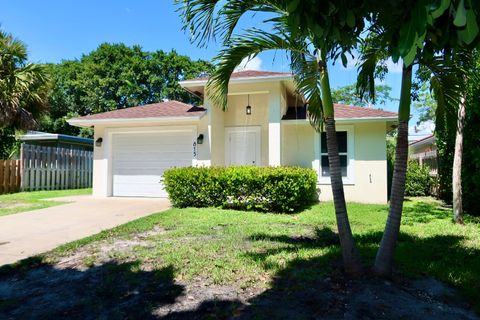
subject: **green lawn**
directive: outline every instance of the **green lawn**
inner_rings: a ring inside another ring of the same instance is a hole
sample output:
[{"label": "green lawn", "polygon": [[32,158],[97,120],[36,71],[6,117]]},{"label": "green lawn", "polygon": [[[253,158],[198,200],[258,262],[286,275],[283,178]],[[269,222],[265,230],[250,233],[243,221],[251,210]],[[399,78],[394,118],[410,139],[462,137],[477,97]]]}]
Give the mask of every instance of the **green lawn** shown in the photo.
[{"label": "green lawn", "polygon": [[[287,215],[209,209],[173,209],[146,217],[90,237],[62,246],[47,254],[0,270],[7,274],[29,269],[33,261],[37,263],[52,264],[81,250],[89,253],[83,255],[82,262],[85,268],[101,265],[107,251],[109,261],[113,260],[117,263],[134,262],[131,268],[154,270],[173,270],[173,279],[188,282],[201,279],[206,284],[233,284],[242,288],[257,286],[272,287],[280,279],[293,279],[300,287],[338,271],[340,259],[333,204],[322,203],[300,213]],[[429,199],[406,200],[401,235],[399,239],[396,260],[396,275],[409,277],[422,276],[431,276],[460,288],[468,301],[480,310],[480,223],[478,219],[467,217],[465,226],[454,225],[451,221],[451,209],[442,208],[439,202]],[[366,265],[371,265],[381,237],[388,207],[381,205],[348,204],[348,208],[353,231]],[[125,250],[111,245],[120,239],[136,243],[134,250]],[[106,246],[110,249],[102,250]]]},{"label": "green lawn", "polygon": [[62,204],[62,202],[45,200],[46,199],[68,196],[91,194],[91,189],[74,189],[72,190],[64,190],[42,191],[23,192],[0,195],[0,216],[2,216],[49,207]]}]

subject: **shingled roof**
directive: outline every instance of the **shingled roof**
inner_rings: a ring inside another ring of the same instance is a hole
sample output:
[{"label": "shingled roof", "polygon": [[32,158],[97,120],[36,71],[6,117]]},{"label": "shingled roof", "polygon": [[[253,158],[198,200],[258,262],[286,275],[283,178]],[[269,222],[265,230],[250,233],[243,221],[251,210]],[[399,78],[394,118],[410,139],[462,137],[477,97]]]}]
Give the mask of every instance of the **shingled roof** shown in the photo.
[{"label": "shingled roof", "polygon": [[121,119],[153,118],[172,117],[190,117],[201,116],[205,111],[204,107],[199,107],[173,100],[159,103],[150,104],[111,111],[102,113],[94,114],[72,119],[73,120],[86,120]]},{"label": "shingled roof", "polygon": [[[386,111],[379,109],[370,108],[340,104],[334,104],[334,115],[336,119],[357,119],[366,118],[364,119],[373,118],[387,118],[396,117],[399,115],[394,112]],[[307,116],[306,108],[302,107],[289,107],[286,114],[281,120],[305,120]]]}]

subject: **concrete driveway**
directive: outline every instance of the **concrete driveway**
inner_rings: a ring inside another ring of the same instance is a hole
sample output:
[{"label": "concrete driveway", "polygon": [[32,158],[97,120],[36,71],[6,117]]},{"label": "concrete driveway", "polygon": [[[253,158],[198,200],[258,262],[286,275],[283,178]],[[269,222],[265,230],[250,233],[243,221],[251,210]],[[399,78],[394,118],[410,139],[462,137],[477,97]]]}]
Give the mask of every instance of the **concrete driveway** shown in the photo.
[{"label": "concrete driveway", "polygon": [[67,204],[21,213],[0,217],[0,265],[8,264],[41,253],[48,251],[62,244],[85,237],[147,215],[168,209],[171,205],[167,199],[140,198],[95,198],[91,196],[78,196],[74,197],[55,198],[54,200],[72,202]]}]

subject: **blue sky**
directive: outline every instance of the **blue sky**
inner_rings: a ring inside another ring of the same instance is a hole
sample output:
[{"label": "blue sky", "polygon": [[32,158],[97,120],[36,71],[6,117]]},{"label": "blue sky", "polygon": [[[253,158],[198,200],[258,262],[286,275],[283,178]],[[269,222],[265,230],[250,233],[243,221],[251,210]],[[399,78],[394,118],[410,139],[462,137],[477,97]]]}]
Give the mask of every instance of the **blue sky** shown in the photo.
[{"label": "blue sky", "polygon": [[[181,29],[181,21],[172,0],[84,0],[80,1],[58,0],[0,0],[0,27],[25,42],[28,46],[30,59],[35,62],[58,62],[64,59],[74,59],[93,50],[102,42],[118,43],[122,42],[128,45],[138,44],[146,50],[175,50],[194,59],[213,59],[219,46],[212,45],[207,48],[198,48],[190,43],[188,36]],[[265,70],[288,71],[288,61],[283,53],[267,52],[251,63],[249,67]],[[356,71],[353,65],[347,69],[338,64],[330,68],[332,88],[355,83]],[[392,87],[392,97],[398,98],[400,86],[400,78],[399,67],[392,64],[391,72],[386,76],[385,83]],[[395,112],[398,103],[393,102],[383,106],[377,106]],[[411,123],[415,125],[416,119],[415,115]],[[242,23],[248,27],[248,19]]]}]

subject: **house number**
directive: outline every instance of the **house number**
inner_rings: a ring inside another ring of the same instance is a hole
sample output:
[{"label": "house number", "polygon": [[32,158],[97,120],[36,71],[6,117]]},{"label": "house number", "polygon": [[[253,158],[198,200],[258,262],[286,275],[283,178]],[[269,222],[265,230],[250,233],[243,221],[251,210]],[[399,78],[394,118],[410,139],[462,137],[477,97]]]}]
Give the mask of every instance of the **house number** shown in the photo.
[{"label": "house number", "polygon": [[193,158],[196,159],[197,157],[197,144],[195,140],[193,143]]}]

